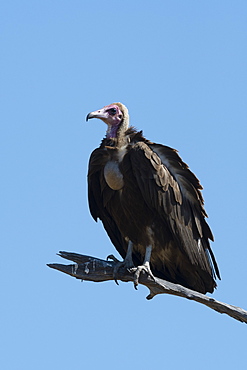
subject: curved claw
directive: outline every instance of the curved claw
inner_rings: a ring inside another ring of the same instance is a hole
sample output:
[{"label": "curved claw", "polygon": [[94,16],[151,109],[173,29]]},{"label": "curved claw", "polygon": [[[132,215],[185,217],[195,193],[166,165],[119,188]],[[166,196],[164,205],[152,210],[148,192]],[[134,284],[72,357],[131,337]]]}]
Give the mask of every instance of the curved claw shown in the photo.
[{"label": "curved claw", "polygon": [[108,255],[106,259],[109,260],[110,259],[114,261],[116,263],[121,263],[121,261],[116,258],[113,254],[109,255]]},{"label": "curved claw", "polygon": [[113,273],[113,277],[116,284],[119,285],[119,284],[116,277],[118,269],[119,269],[122,263],[122,262],[117,259],[112,253],[111,255],[109,255],[107,256],[107,260],[111,259],[112,260],[114,261],[116,265],[114,266]]}]

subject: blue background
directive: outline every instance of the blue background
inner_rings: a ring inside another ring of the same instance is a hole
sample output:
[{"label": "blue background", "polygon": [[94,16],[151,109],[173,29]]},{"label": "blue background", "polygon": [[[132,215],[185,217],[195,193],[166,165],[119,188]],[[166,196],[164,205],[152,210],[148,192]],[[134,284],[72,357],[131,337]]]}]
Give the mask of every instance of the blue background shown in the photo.
[{"label": "blue background", "polygon": [[165,294],[146,302],[147,289],[140,286],[136,292],[131,284],[97,283],[81,282],[47,267],[46,263],[64,261],[55,255],[60,249],[104,258],[115,251],[101,224],[93,221],[88,210],[86,177],[89,154],[99,144],[106,131],[105,123],[96,120],[85,123],[86,114],[118,100],[128,106],[132,124],[143,131],[147,138],[176,148],[204,186],[203,194],[210,224],[215,236],[213,247],[223,278],[213,296],[217,299],[247,309],[246,284],[247,279],[246,218],[246,174],[247,32],[247,1],[156,1],[56,1],[9,1],[0,4],[1,54],[1,134],[1,252],[1,348],[0,367],[5,370],[34,369],[114,369],[137,368],[206,369],[210,368],[241,369],[246,368],[246,326],[197,303]]}]

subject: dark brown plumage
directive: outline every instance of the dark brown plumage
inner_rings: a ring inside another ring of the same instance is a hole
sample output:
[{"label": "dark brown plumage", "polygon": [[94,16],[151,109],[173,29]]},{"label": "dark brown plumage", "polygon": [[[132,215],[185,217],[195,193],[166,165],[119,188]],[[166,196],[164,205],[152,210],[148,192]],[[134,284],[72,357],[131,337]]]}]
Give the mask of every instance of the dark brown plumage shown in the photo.
[{"label": "dark brown plumage", "polygon": [[220,278],[219,270],[209,243],[209,239],[213,240],[213,235],[205,219],[206,215],[203,205],[203,200],[199,181],[177,154],[176,150],[163,145],[153,143],[143,137],[142,132],[137,132],[133,127],[129,128],[129,118],[127,108],[120,103],[115,103],[87,115],[87,119],[94,118],[101,118],[108,126],[107,134],[100,146],[92,152],[89,163],[88,178],[88,194],[90,211],[95,221],[99,218],[102,222],[112,242],[120,254],[125,260],[127,268],[131,263],[131,253],[135,267],[143,264],[149,267],[149,260],[153,275],[185,286],[202,293],[212,292],[216,286],[215,277]]}]

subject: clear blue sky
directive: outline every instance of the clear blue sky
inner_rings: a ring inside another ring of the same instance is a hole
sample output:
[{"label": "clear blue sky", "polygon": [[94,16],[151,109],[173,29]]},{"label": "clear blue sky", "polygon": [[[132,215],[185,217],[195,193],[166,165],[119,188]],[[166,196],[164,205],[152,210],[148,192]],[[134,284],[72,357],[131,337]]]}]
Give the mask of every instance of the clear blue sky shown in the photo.
[{"label": "clear blue sky", "polygon": [[246,367],[246,340],[247,326],[196,303],[167,295],[157,296],[151,301],[144,300],[148,292],[144,286],[135,291],[132,284],[120,283],[120,287],[111,282],[99,284],[79,281],[47,267],[46,263],[63,261],[55,254],[60,250],[72,251],[104,258],[115,251],[100,223],[95,223],[88,211],[86,178],[88,158],[92,150],[99,145],[107,127],[101,122],[96,120],[85,123],[86,113],[119,100],[129,107],[132,124],[143,130],[147,138],[176,148],[202,182],[206,208],[216,240],[212,245],[223,277],[214,295],[216,299],[247,309],[246,283],[247,279],[246,217],[247,95],[247,1],[132,1],[24,1],[8,0],[0,4],[1,54],[1,135],[1,244],[1,345],[0,367],[5,370],[84,369],[168,368],[173,369],[242,369]]}]

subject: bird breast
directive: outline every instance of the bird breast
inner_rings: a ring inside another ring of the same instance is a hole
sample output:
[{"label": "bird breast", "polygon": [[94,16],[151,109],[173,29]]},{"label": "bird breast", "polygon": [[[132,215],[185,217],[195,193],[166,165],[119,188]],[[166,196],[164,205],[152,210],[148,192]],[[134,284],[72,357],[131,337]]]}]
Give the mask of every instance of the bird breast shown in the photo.
[{"label": "bird breast", "polygon": [[124,185],[123,176],[119,168],[119,164],[117,161],[113,161],[113,160],[107,162],[104,168],[104,177],[107,184],[111,189],[116,190],[120,190],[122,189]]}]

